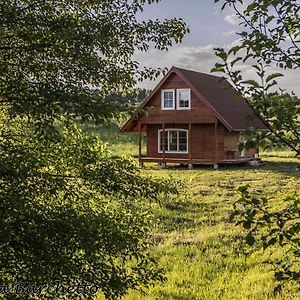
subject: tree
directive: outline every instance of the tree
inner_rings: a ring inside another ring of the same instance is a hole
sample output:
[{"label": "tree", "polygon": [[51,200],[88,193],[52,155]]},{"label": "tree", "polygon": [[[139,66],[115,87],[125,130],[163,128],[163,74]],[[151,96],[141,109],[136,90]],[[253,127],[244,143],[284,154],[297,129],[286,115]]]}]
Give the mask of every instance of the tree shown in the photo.
[{"label": "tree", "polygon": [[[13,120],[4,112],[1,112],[0,151],[0,279],[12,289],[8,295],[1,295],[7,299],[28,298],[31,292],[20,293],[30,286],[35,286],[36,290],[43,285],[52,286],[50,290],[42,290],[40,298],[56,298],[66,296],[76,299],[81,297],[93,298],[98,290],[103,292],[109,300],[123,296],[129,288],[135,289],[145,287],[164,277],[147,251],[152,219],[150,202],[156,202],[161,194],[178,193],[175,184],[170,181],[160,181],[140,176],[135,162],[125,158],[112,158],[104,145],[95,134],[85,134],[75,125],[66,120],[61,121],[59,130],[45,129],[42,138],[29,121],[19,117]],[[75,291],[76,286],[85,284],[90,285],[86,292]],[[19,293],[12,295],[17,291],[16,282],[20,282]],[[71,291],[64,292],[62,286],[66,288],[71,285]]]},{"label": "tree", "polygon": [[[131,91],[137,80],[156,77],[161,70],[140,69],[138,62],[133,61],[132,56],[135,50],[147,51],[151,45],[164,51],[175,42],[179,42],[188,30],[184,22],[178,19],[138,21],[136,16],[146,3],[150,4],[158,1],[152,0],[98,0],[94,1],[44,0],[5,0],[0,3],[0,179],[0,270],[1,282],[14,289],[19,288],[19,293],[13,294],[11,290],[1,296],[7,299],[26,298],[94,298],[95,288],[102,291],[108,299],[116,299],[125,294],[130,288],[141,289],[164,277],[148,251],[152,218],[149,206],[161,196],[177,192],[177,187],[170,181],[142,177],[135,163],[127,158],[112,158],[101,141],[94,135],[82,133],[73,122],[74,118],[101,122],[116,114],[112,103],[106,100],[110,93]],[[81,284],[92,284],[94,288],[84,292]],[[51,286],[40,291],[35,289],[44,285]],[[19,287],[11,287],[14,282],[21,282]]]},{"label": "tree", "polygon": [[[244,1],[240,0],[224,0],[222,9],[228,6],[234,9],[235,12],[245,30],[239,33],[240,39],[240,43],[227,51],[221,48],[216,49],[216,55],[223,61],[215,65],[214,71],[223,72],[231,81],[241,96],[245,97],[254,108],[256,113],[264,118],[269,124],[273,139],[273,143],[280,143],[289,146],[298,156],[300,153],[300,138],[299,134],[300,130],[300,98],[293,94],[290,94],[283,90],[276,91],[277,78],[283,75],[277,72],[273,73],[268,72],[268,68],[272,66],[276,66],[283,69],[292,69],[296,70],[300,65],[300,50],[299,29],[300,31],[299,12],[300,6],[297,0],[288,1],[266,0],[254,0],[247,5],[243,6]],[[251,79],[244,79],[240,65],[248,62],[251,63],[258,77],[258,81]]]},{"label": "tree", "polygon": [[10,105],[9,110],[11,114],[20,114],[52,119],[63,110],[68,111],[70,115],[79,115],[84,119],[91,118],[99,122],[112,114],[110,104],[104,101],[105,97],[114,92],[125,92],[133,88],[137,80],[145,78],[154,78],[159,75],[160,70],[147,69],[139,69],[139,63],[131,59],[135,51],[147,51],[151,46],[164,51],[175,42],[180,42],[188,29],[181,19],[137,21],[137,13],[142,11],[145,3],[159,2],[155,0],[121,0],[117,1],[105,0],[88,1],[84,0],[77,1],[63,0],[29,0],[19,1],[5,0],[0,3],[1,40],[0,53],[0,101]]},{"label": "tree", "polygon": [[[18,118],[13,121],[3,112],[1,118],[0,177],[0,226],[0,277],[12,290],[15,282],[24,282],[24,288],[31,284],[37,288],[44,285],[51,285],[51,292],[43,290],[41,296],[55,299],[60,295],[76,299],[81,297],[92,298],[97,290],[102,290],[108,299],[114,299],[125,294],[128,289],[146,287],[154,281],[163,279],[162,274],[147,252],[152,219],[151,206],[145,201],[156,202],[160,194],[178,193],[176,187],[171,181],[157,181],[153,179],[141,177],[136,165],[133,161],[125,158],[112,158],[103,144],[95,134],[83,134],[79,128],[65,119],[60,124],[62,128],[54,132],[52,128],[44,131],[48,138],[40,136],[40,132],[32,128],[32,124],[23,119]],[[89,284],[90,286],[85,293],[73,291],[80,284]],[[22,287],[18,296],[10,294],[1,296],[12,299],[27,297],[29,295],[21,295]],[[56,286],[72,287],[72,292],[64,292]],[[95,292],[88,295],[92,284]]]},{"label": "tree", "polygon": [[137,107],[134,107],[142,102],[142,101],[146,99],[150,92],[150,90],[137,88],[137,89],[132,90],[129,94],[122,94],[114,93],[110,94],[107,98],[107,101],[110,101],[114,103],[119,111],[122,112],[126,111],[133,110]]},{"label": "tree", "polygon": [[[264,117],[269,123],[273,145],[278,142],[283,143],[300,155],[300,98],[283,90],[276,91],[277,80],[282,74],[268,72],[268,68],[275,66],[284,69],[292,69],[296,72],[300,64],[300,5],[298,0],[253,0],[249,3],[242,0],[224,0],[222,8],[229,7],[233,8],[236,14],[245,30],[239,33],[240,43],[227,51],[221,48],[216,49],[216,55],[223,61],[215,65],[214,71],[221,72],[230,79],[238,92],[239,96],[245,97],[253,107],[256,113]],[[241,186],[239,190],[241,197],[235,204],[235,209],[230,217],[237,220],[237,224],[241,224],[246,231],[246,242],[252,247],[261,247],[265,249],[275,246],[282,247],[287,253],[278,261],[269,260],[275,271],[275,278],[280,281],[274,292],[280,292],[282,281],[291,280],[300,283],[299,268],[299,251],[300,247],[299,232],[299,195],[296,191],[290,195],[284,195],[284,201],[277,210],[269,204],[269,196],[253,191],[247,186]],[[250,61],[260,81],[243,79],[243,72],[240,66]]]},{"label": "tree", "polygon": [[300,243],[299,239],[300,229],[300,206],[300,196],[296,192],[285,196],[281,207],[276,209],[269,204],[272,198],[257,192],[250,191],[248,186],[243,186],[239,188],[240,198],[235,204],[235,209],[231,215],[231,219],[235,219],[237,224],[242,225],[247,233],[245,238],[248,246],[265,249],[271,249],[275,244],[283,249],[284,254],[281,259],[269,259],[268,263],[274,267],[275,279],[279,282],[275,288],[274,292],[280,292],[284,282],[289,281],[300,283],[299,260],[300,262]]}]

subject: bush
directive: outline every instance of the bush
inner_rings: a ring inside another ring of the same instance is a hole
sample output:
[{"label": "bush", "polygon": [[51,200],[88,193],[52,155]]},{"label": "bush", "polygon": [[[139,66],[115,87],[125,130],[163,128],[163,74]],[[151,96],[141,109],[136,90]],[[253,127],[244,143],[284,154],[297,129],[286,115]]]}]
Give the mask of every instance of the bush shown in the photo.
[{"label": "bush", "polygon": [[[82,297],[93,298],[97,289],[101,290],[108,299],[115,299],[125,294],[130,288],[137,289],[144,288],[156,281],[163,279],[162,271],[158,268],[155,261],[147,252],[149,245],[148,238],[151,231],[152,214],[149,208],[150,202],[158,200],[161,194],[177,193],[177,187],[170,181],[142,177],[135,163],[127,158],[112,158],[102,142],[94,134],[84,134],[75,124],[62,120],[57,126],[41,124],[31,124],[29,120],[22,118],[11,119],[1,111],[0,122],[0,278],[10,289],[17,282],[22,282],[26,286],[51,286],[50,290],[43,289],[40,296],[36,293],[22,294],[14,295],[10,292],[2,297],[13,299],[35,297],[49,299],[61,297],[66,293],[74,299]],[[74,288],[80,284],[94,285],[92,291],[87,290],[84,296]],[[72,286],[73,290],[63,291],[63,287]]]},{"label": "bush", "polygon": [[300,256],[300,196],[296,193],[290,195],[286,195],[281,206],[275,208],[269,205],[270,198],[257,192],[250,192],[248,186],[244,186],[239,188],[241,196],[239,200],[235,203],[235,209],[230,218],[236,219],[237,223],[243,226],[247,233],[245,238],[248,246],[262,248],[265,250],[275,245],[284,249],[285,255],[281,260],[269,260],[268,263],[273,265],[275,273],[275,277],[279,282],[275,289],[275,292],[281,291],[283,281],[293,281],[300,284],[300,272],[299,268]]}]

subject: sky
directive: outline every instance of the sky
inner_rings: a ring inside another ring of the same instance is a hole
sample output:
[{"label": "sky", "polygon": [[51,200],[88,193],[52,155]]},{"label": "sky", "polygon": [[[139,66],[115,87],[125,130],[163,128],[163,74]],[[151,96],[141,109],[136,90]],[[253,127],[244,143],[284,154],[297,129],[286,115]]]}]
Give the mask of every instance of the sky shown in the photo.
[{"label": "sky", "polygon": [[[215,4],[213,0],[161,0],[161,2],[145,6],[144,12],[139,15],[142,20],[152,19],[181,18],[186,22],[190,29],[190,33],[185,36],[181,44],[175,44],[166,52],[159,51],[153,49],[147,52],[137,53],[134,58],[143,66],[152,67],[170,67],[175,66],[205,73],[209,73],[218,59],[215,55],[213,49],[219,47],[227,49],[236,44],[239,38],[235,33],[242,30],[236,17],[230,8],[226,8],[225,11],[221,11],[222,2]],[[300,86],[294,71],[286,71],[278,70],[286,75],[282,78],[278,79],[279,85],[288,91],[294,91],[300,96]],[[250,65],[243,66],[244,79],[255,79],[254,72]],[[152,90],[161,78],[155,82],[145,81],[140,86]],[[279,71],[275,68],[269,71]]]}]

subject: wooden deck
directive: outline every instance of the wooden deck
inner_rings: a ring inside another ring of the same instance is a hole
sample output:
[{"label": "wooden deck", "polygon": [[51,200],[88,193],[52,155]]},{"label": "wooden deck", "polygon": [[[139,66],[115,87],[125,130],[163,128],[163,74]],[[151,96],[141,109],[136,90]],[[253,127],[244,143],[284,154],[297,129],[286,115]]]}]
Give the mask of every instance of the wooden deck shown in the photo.
[{"label": "wooden deck", "polygon": [[199,165],[205,165],[226,164],[242,164],[250,162],[254,158],[240,158],[232,159],[216,160],[218,161],[211,159],[191,159],[193,160],[185,159],[165,158],[144,157],[141,157],[140,160],[141,163],[149,162],[162,163],[186,164]]}]

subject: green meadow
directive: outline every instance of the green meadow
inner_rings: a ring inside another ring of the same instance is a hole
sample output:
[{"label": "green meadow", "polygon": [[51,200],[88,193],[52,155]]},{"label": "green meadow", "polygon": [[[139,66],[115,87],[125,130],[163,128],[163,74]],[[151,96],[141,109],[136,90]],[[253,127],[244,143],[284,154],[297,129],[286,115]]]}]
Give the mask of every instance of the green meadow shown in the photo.
[{"label": "green meadow", "polygon": [[[182,193],[177,197],[162,199],[161,203],[152,205],[156,222],[156,226],[151,238],[153,242],[152,253],[159,261],[159,265],[165,270],[166,280],[154,286],[143,292],[132,292],[123,299],[128,300],[172,299],[177,300],[188,300],[205,299],[209,300],[230,299],[300,299],[300,294],[297,287],[291,283],[287,283],[280,294],[275,295],[273,291],[277,284],[274,280],[272,267],[264,262],[269,259],[280,259],[283,250],[275,247],[266,253],[259,249],[251,250],[244,245],[243,238],[245,233],[242,228],[229,220],[229,216],[233,209],[233,204],[240,197],[236,189],[242,185],[249,185],[251,190],[258,190],[272,197],[272,205],[276,206],[281,204],[283,197],[298,190],[300,185],[300,161],[293,157],[293,153],[286,151],[273,151],[264,153],[262,157],[267,164],[259,167],[241,166],[227,166],[215,171],[208,167],[189,170],[185,168],[171,167],[161,170],[154,164],[147,164],[141,171],[144,176],[170,177],[183,182]],[[135,135],[120,134],[117,127],[100,127],[97,131],[114,155],[137,155],[137,140]],[[103,299],[101,295],[97,299]]]}]

